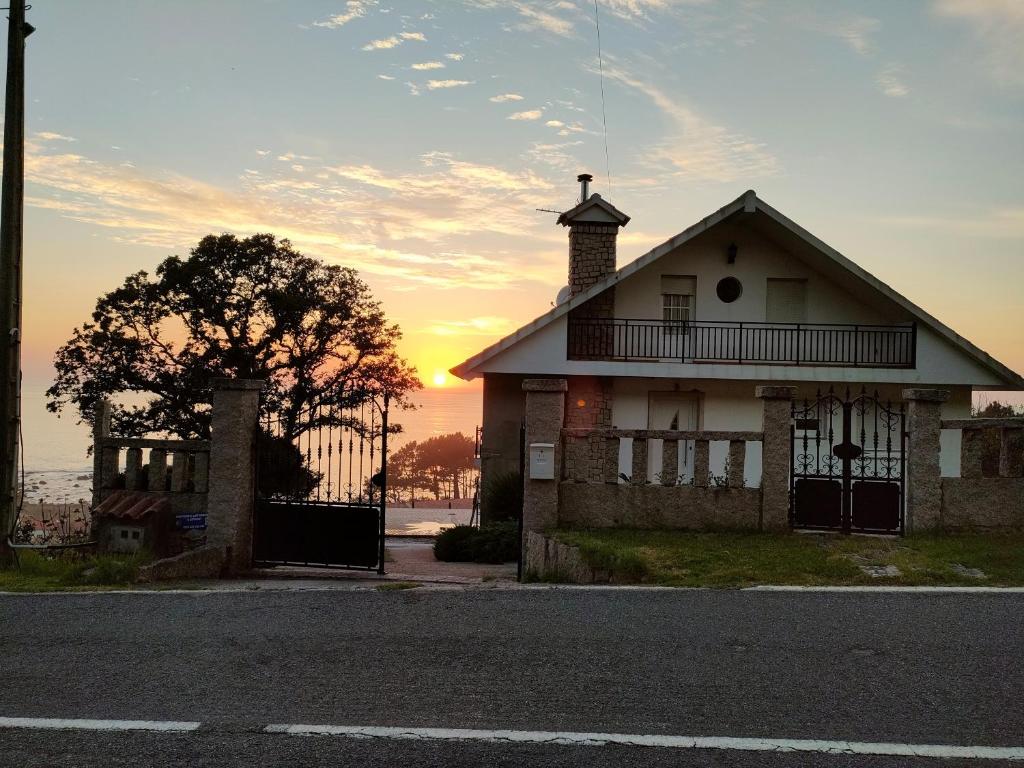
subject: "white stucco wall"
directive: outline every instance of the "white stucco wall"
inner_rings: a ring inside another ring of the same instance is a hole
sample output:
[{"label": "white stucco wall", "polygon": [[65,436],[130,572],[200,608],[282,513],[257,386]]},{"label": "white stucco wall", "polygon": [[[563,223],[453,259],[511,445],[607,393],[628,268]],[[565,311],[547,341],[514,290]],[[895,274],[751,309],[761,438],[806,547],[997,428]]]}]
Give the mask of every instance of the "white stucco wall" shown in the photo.
[{"label": "white stucco wall", "polygon": [[[799,278],[807,280],[807,323],[870,324],[908,323],[911,318],[879,296],[875,307],[853,298],[852,289],[821,274],[769,243],[752,235],[736,235],[739,251],[735,265],[726,264],[725,247],[732,237],[726,229],[717,239],[701,238],[690,242],[616,284],[616,318],[661,320],[661,275],[693,275],[697,277],[696,320],[764,322],[768,278]],[[576,361],[566,360],[567,319],[563,315],[480,366],[479,371],[552,375],[586,375],[680,379],[731,379],[749,381],[814,381],[853,384],[864,382],[921,386],[970,384],[979,389],[1000,388],[1005,382],[930,328],[918,324],[916,369],[852,368],[843,367],[659,362]],[[741,297],[733,303],[722,303],[715,294],[718,281],[729,274],[738,278],[744,287]]]},{"label": "white stucco wall", "polygon": [[[620,318],[660,320],[662,316],[660,280],[662,275],[696,275],[696,321],[739,321],[762,322],[766,320],[767,278],[803,279],[807,281],[807,323],[846,323],[883,324],[901,322],[909,318],[883,314],[879,309],[866,306],[852,297],[843,289],[769,242],[752,234],[724,230],[716,237],[707,236],[691,241],[626,279],[617,286],[615,316]],[[742,294],[735,302],[725,303],[716,296],[716,287],[720,279],[729,276],[737,278],[743,286]],[[727,264],[725,249],[731,241],[738,245],[738,255],[734,264]]]}]

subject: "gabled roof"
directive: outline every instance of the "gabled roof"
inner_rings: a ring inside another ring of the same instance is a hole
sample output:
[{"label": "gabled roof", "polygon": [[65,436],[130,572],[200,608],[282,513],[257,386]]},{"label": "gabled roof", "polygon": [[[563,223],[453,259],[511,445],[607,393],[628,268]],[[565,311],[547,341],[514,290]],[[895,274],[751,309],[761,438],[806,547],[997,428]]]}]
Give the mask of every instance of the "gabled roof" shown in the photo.
[{"label": "gabled roof", "polygon": [[[733,216],[762,214],[775,226],[789,233],[832,266],[853,275],[865,286],[883,296],[905,311],[918,322],[928,327],[972,359],[1004,380],[1008,384],[1024,390],[1024,378],[960,335],[905,297],[760,199],[753,190],[749,190],[735,200],[662,243],[601,281],[554,308],[455,367],[449,372],[464,379],[474,378],[474,369],[611,287]],[[616,210],[594,194],[584,205],[596,197],[612,210]],[[578,206],[562,215],[568,216],[577,210]]]},{"label": "gabled roof", "polygon": [[625,226],[631,218],[620,211],[611,204],[603,199],[600,194],[594,193],[570,210],[560,214],[557,223],[566,226],[575,223],[606,223]]}]

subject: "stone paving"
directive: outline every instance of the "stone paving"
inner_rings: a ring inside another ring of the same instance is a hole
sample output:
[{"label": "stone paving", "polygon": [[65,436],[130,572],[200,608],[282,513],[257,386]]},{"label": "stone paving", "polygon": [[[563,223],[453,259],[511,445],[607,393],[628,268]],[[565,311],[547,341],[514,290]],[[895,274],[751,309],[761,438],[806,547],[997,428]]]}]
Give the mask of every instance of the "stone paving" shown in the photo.
[{"label": "stone paving", "polygon": [[358,581],[408,581],[459,584],[477,584],[496,581],[514,581],[516,577],[516,564],[449,563],[437,561],[433,554],[433,538],[407,537],[386,537],[386,551],[385,576],[363,571],[297,567],[283,567],[256,569],[252,575],[273,579],[312,579]]}]

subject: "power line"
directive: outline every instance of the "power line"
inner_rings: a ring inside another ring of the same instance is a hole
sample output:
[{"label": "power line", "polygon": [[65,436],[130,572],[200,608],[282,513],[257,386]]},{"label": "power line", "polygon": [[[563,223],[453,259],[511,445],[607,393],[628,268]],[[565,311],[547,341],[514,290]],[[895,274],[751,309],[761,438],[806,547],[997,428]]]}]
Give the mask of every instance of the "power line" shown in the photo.
[{"label": "power line", "polygon": [[611,192],[611,183],[607,125],[603,71],[603,63],[598,6],[600,0],[594,0],[595,16],[595,24],[597,32],[597,43],[599,66],[603,129],[604,131],[604,145],[606,161],[606,172],[607,178],[609,195]]}]

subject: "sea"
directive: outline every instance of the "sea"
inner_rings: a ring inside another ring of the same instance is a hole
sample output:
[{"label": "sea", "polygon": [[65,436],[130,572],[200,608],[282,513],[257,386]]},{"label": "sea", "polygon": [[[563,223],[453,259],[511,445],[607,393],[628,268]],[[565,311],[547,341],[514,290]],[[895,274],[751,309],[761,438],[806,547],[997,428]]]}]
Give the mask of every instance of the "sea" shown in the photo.
[{"label": "sea", "polygon": [[[91,493],[92,460],[87,451],[91,443],[90,427],[78,422],[75,414],[69,413],[59,417],[45,410],[44,386],[36,388],[26,385],[23,392],[23,433],[26,503],[76,504],[81,500],[89,500]],[[482,393],[480,389],[458,388],[429,388],[416,393],[412,398],[413,407],[407,410],[392,408],[389,420],[402,426],[402,432],[389,440],[389,447],[394,450],[412,440],[421,441],[432,436],[460,431],[472,439],[482,417]],[[469,510],[452,515],[445,502],[442,518],[446,522],[463,522],[460,517],[469,515]]]}]

